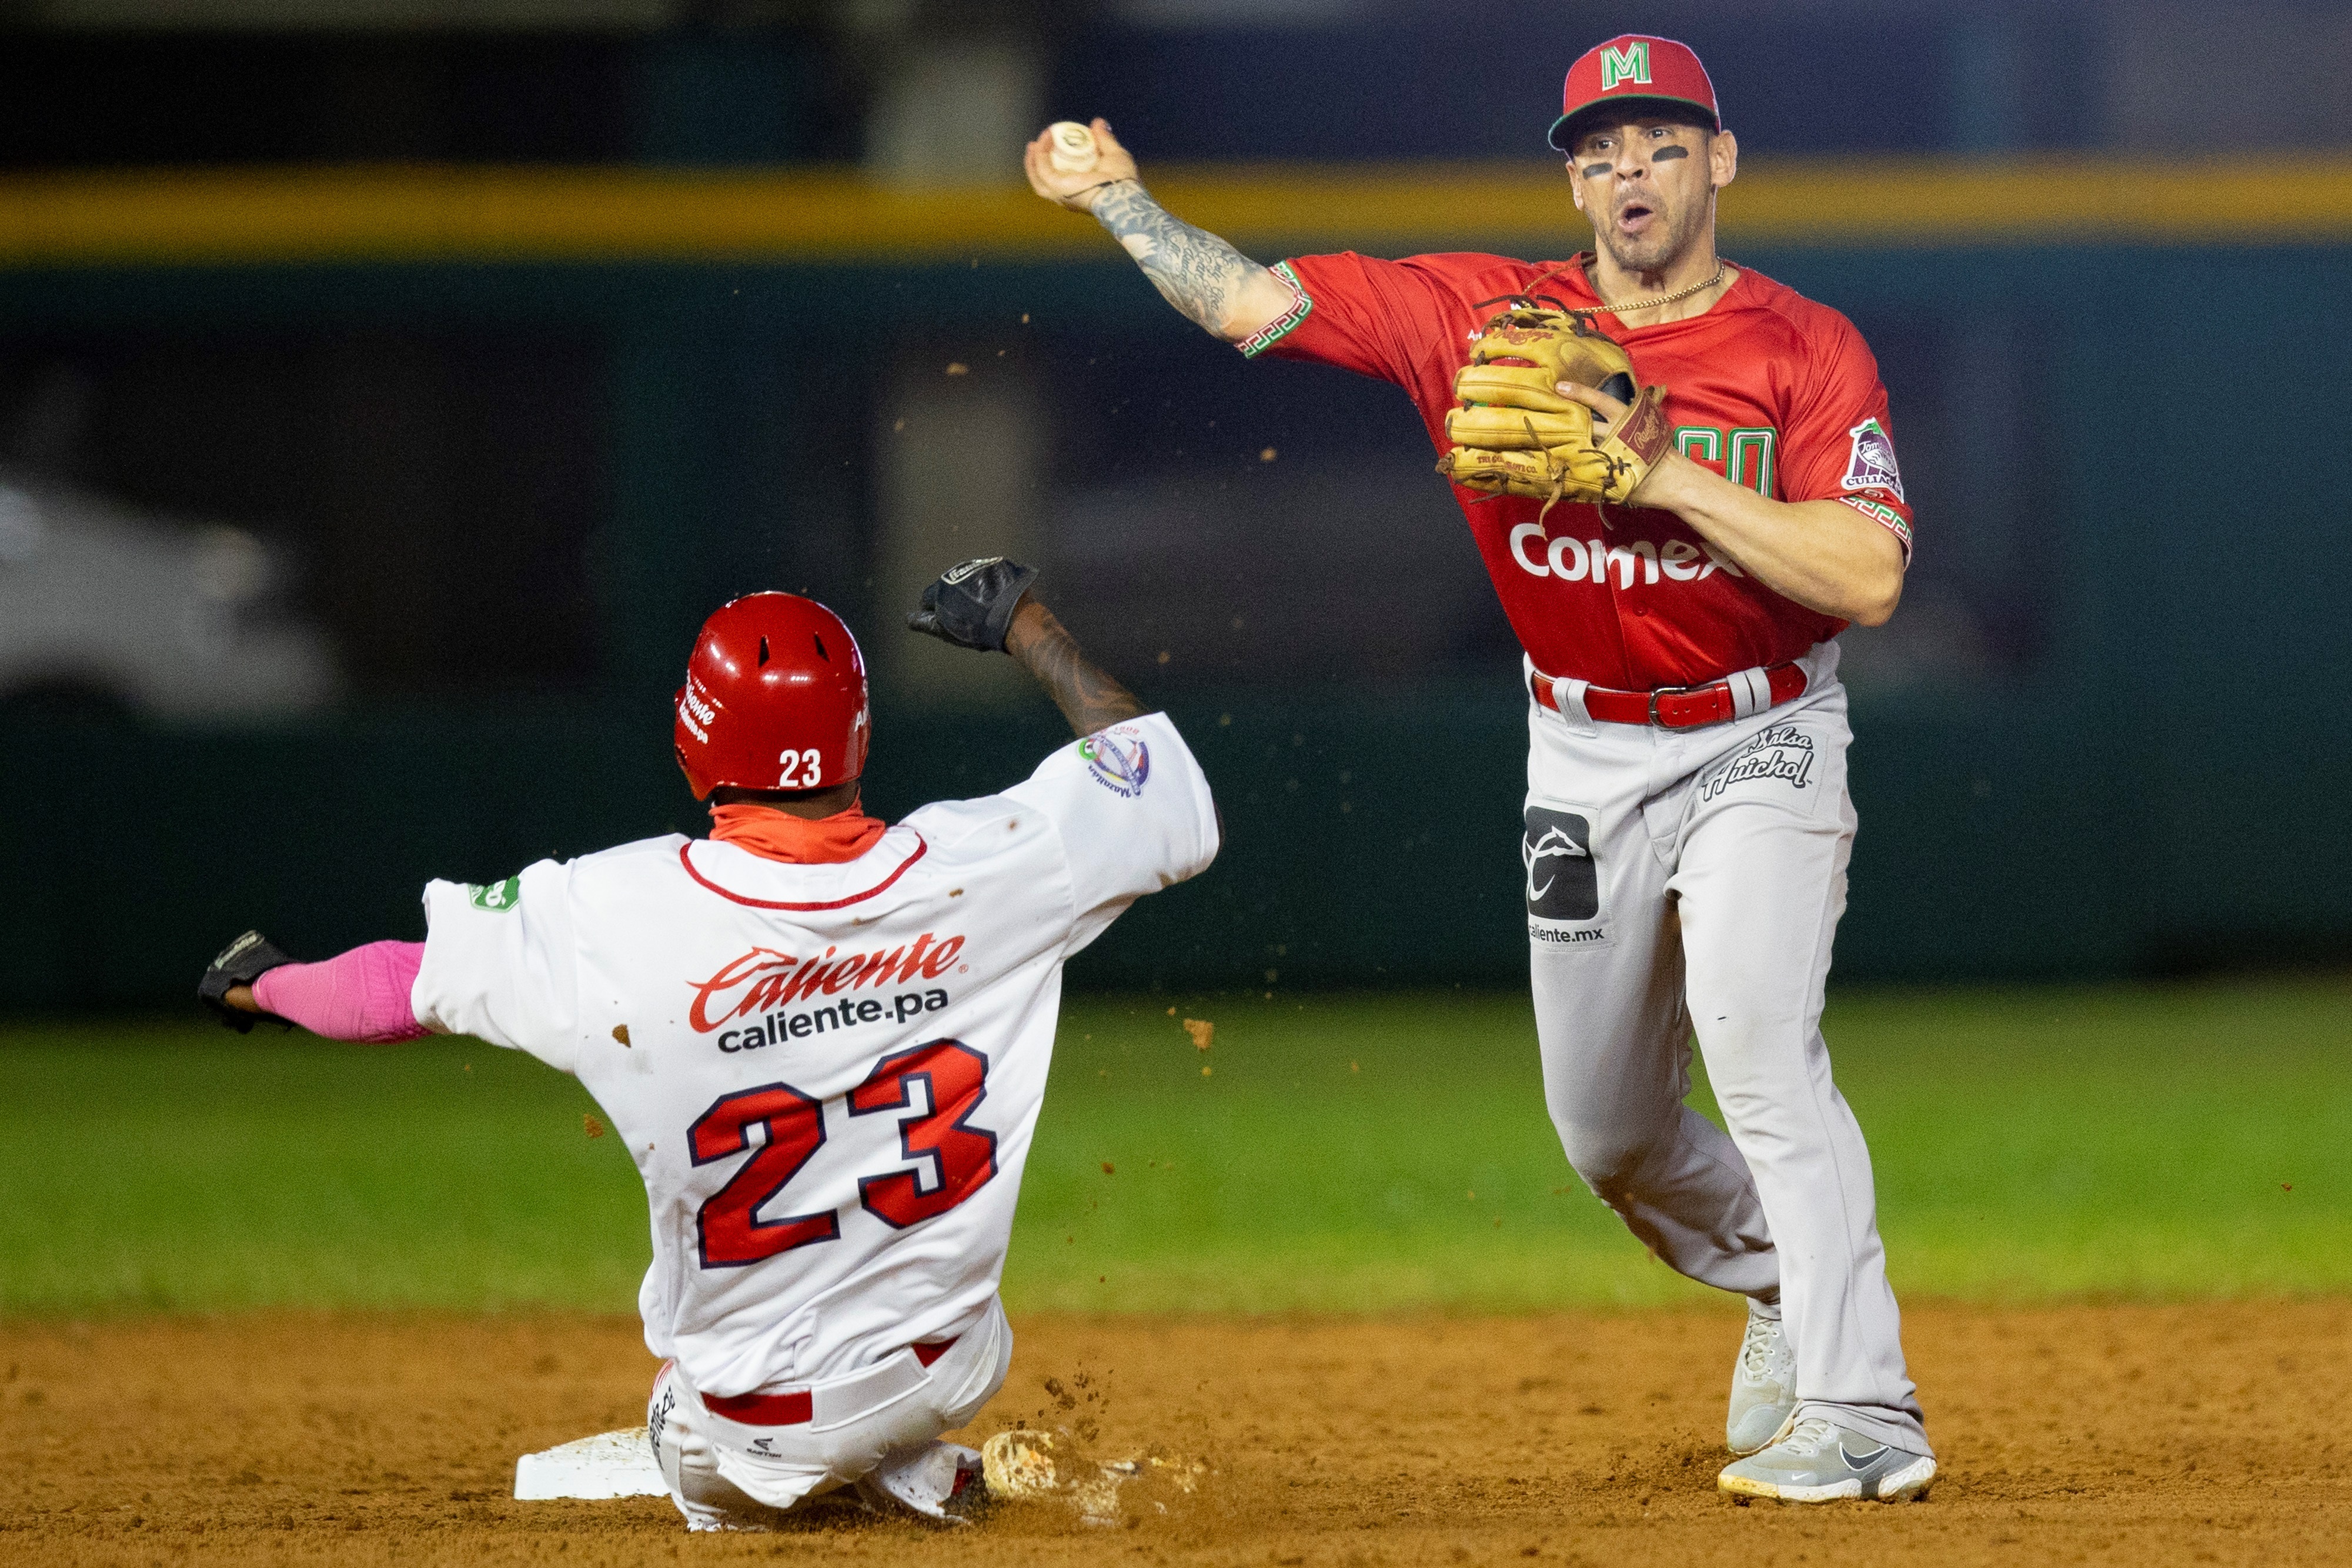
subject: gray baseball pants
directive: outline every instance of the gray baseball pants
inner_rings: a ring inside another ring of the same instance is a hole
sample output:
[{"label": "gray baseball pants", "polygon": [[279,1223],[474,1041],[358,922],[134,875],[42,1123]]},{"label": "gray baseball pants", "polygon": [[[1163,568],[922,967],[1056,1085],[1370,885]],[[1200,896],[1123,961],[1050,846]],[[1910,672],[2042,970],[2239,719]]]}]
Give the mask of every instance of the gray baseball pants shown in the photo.
[{"label": "gray baseball pants", "polygon": [[[1563,713],[1532,703],[1526,842],[1533,996],[1549,1109],[1573,1168],[1659,1259],[1686,1276],[1780,1309],[1796,1360],[1800,1410],[1913,1453],[1931,1453],[1901,1347],[1898,1308],[1885,1272],[1869,1155],[1857,1122],[1834,1084],[1819,1019],[1856,822],[1846,788],[1847,706],[1832,643],[1807,654],[1808,690],[1780,708],[1684,731],[1594,722],[1582,714],[1580,683],[1560,685]],[[1693,1030],[1730,1135],[1685,1103]]]}]

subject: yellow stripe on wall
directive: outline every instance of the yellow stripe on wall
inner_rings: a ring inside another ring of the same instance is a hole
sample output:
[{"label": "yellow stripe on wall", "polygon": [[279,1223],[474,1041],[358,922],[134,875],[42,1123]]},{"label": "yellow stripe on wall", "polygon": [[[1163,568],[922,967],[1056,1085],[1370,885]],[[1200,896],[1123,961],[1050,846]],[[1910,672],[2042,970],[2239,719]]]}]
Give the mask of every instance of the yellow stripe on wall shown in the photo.
[{"label": "yellow stripe on wall", "polygon": [[[0,179],[0,267],[174,266],[341,262],[909,262],[967,258],[1101,258],[1112,254],[1096,225],[1013,187],[915,190],[880,185],[846,173],[366,167],[332,169],[17,175]],[[1757,161],[1723,198],[1724,241],[1816,246],[2025,245],[2087,240],[2177,244],[2324,242],[2352,239],[2352,159],[2305,160],[2283,173],[2223,163],[2071,159],[1999,162],[1940,160]],[[1545,162],[1500,164],[1190,166],[1155,172],[1151,187],[1171,210],[1261,255],[1345,247],[1391,254],[1455,245],[1558,256],[1590,242],[1559,170]]]}]

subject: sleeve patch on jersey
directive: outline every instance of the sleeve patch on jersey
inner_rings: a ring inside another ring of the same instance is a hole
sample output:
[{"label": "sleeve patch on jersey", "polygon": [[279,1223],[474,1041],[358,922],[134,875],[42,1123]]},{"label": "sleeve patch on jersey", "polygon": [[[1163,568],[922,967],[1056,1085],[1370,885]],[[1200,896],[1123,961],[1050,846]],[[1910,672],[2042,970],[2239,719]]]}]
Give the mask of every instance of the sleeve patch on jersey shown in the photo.
[{"label": "sleeve patch on jersey", "polygon": [[1849,464],[1841,483],[1844,489],[1856,491],[1875,488],[1886,489],[1899,500],[1906,500],[1891,439],[1880,423],[1873,416],[1849,431],[1851,444]]},{"label": "sleeve patch on jersey", "polygon": [[490,912],[508,912],[518,906],[521,897],[520,874],[493,884],[467,884],[467,892],[469,902],[474,907]]},{"label": "sleeve patch on jersey", "polygon": [[1295,301],[1289,309],[1237,346],[1244,357],[1254,358],[1293,330],[1305,320],[1313,308],[1313,303],[1287,261],[1276,265],[1272,271],[1292,289]]},{"label": "sleeve patch on jersey", "polygon": [[1079,740],[1078,749],[1095,780],[1122,798],[1132,799],[1141,795],[1150,773],[1150,755],[1142,736],[1129,726],[1117,726]]},{"label": "sleeve patch on jersey", "polygon": [[1887,528],[1895,535],[1903,545],[1906,563],[1913,548],[1913,533],[1909,525],[1897,511],[1879,502],[1860,497],[1840,497],[1839,499]]}]

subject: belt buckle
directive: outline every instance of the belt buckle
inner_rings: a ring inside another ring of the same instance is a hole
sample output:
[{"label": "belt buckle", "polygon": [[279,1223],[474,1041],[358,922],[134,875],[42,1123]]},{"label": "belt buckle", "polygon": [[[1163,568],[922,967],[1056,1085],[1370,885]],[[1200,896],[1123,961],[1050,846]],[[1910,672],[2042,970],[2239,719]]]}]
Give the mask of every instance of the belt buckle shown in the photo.
[{"label": "belt buckle", "polygon": [[1650,724],[1656,727],[1677,728],[1693,727],[1670,723],[1662,716],[1659,705],[1661,697],[1690,695],[1706,688],[1703,686],[1681,686],[1653,689],[1649,695],[1648,716]]}]

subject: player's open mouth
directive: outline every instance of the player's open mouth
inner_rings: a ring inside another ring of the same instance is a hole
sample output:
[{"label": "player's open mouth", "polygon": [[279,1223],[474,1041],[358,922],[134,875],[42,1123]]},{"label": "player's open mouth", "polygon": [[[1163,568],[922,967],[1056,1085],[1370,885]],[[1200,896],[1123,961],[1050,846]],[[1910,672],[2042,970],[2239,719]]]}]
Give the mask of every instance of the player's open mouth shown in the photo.
[{"label": "player's open mouth", "polygon": [[1639,233],[1654,215],[1654,209],[1645,204],[1632,203],[1620,209],[1616,217],[1616,225],[1622,232]]}]

